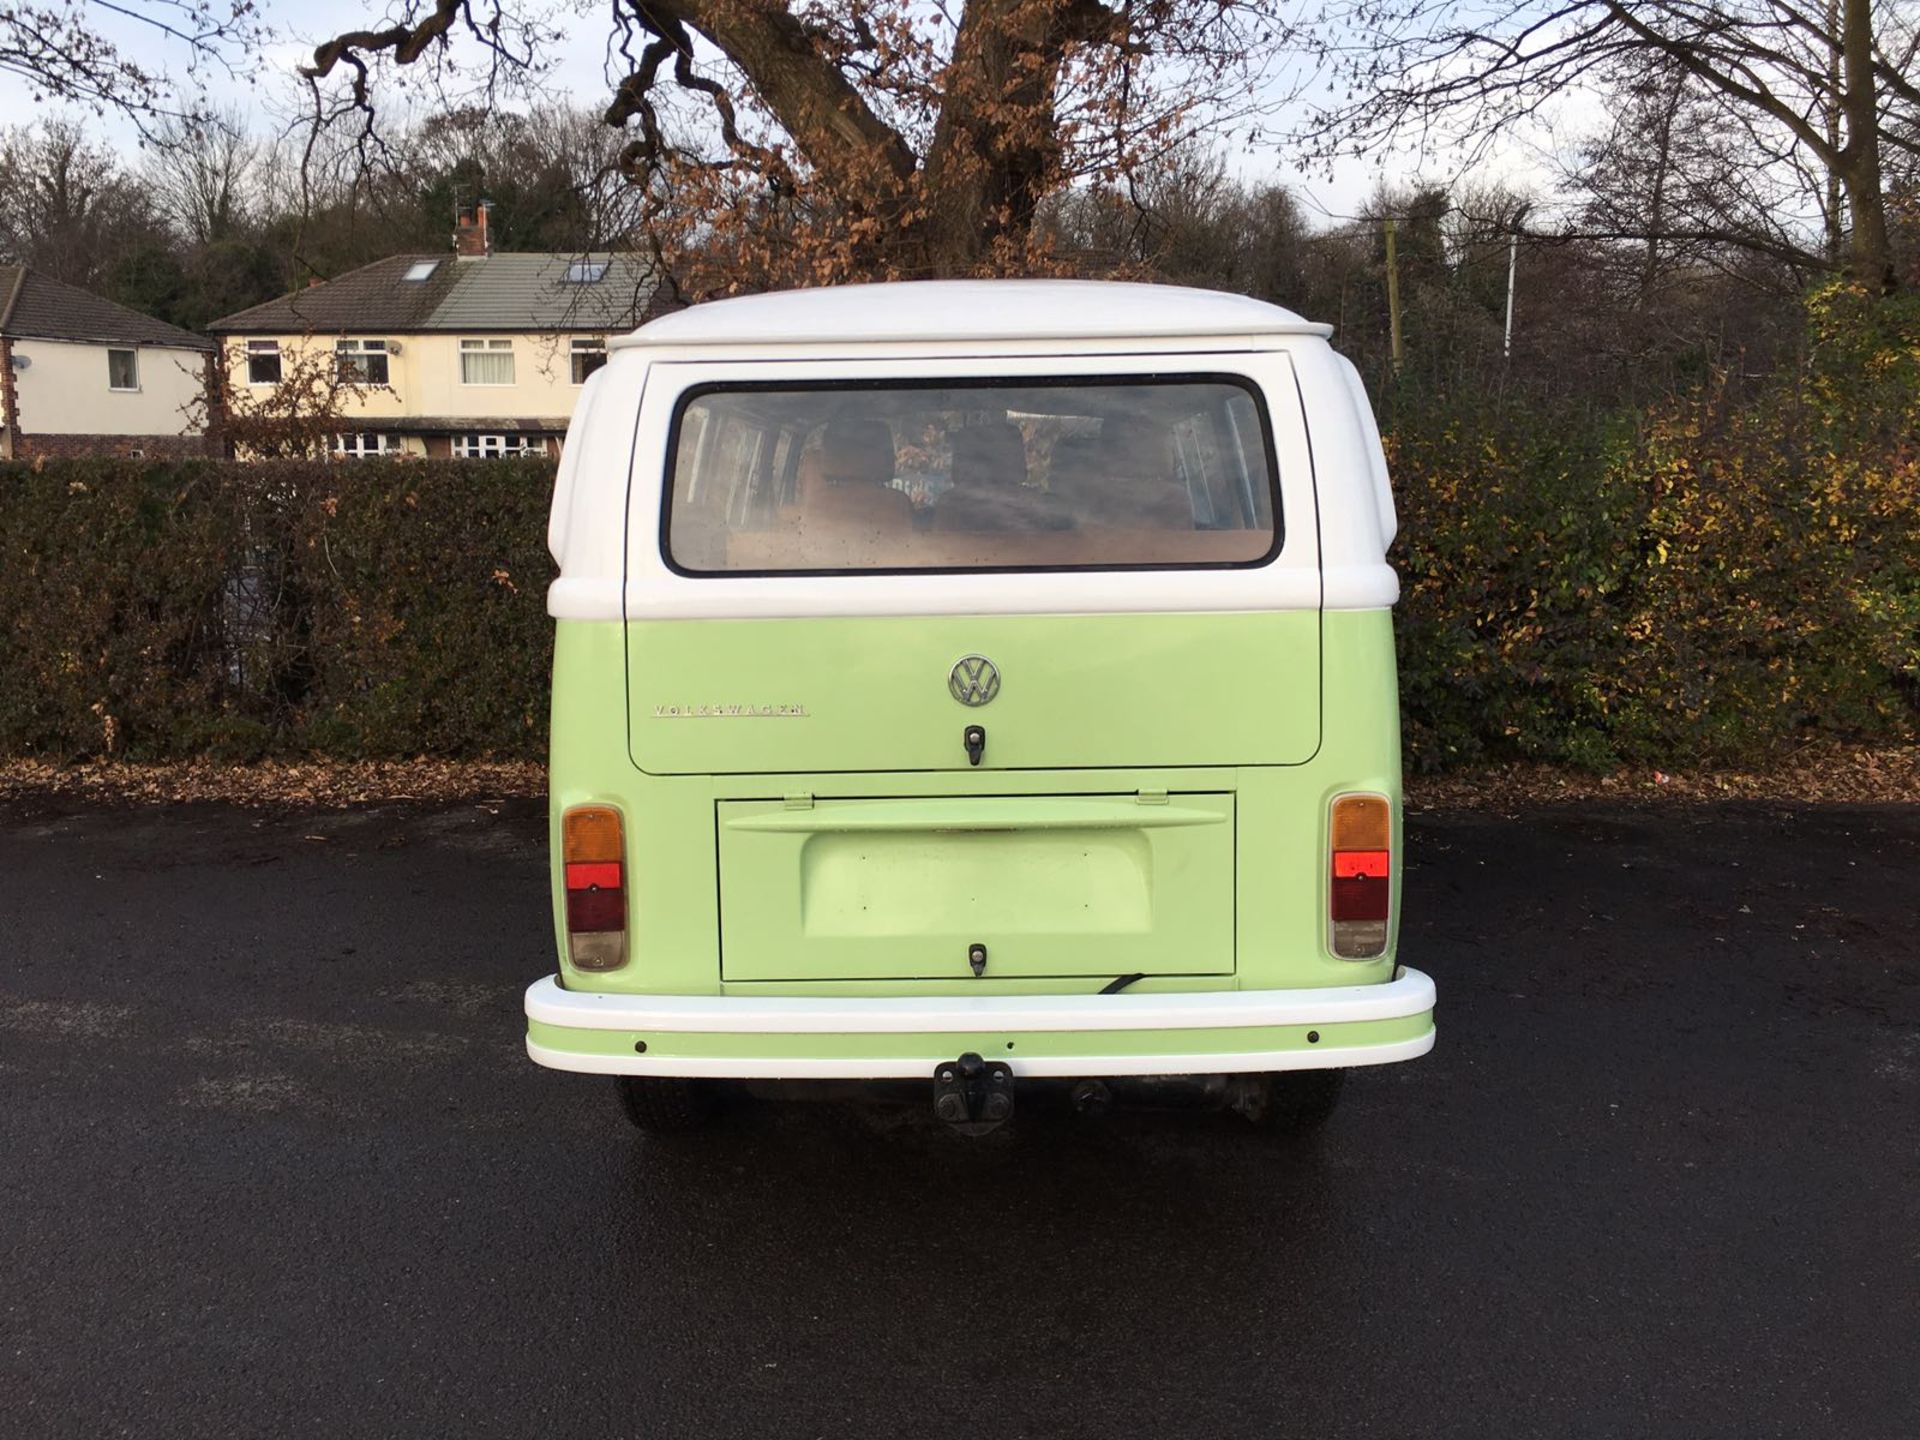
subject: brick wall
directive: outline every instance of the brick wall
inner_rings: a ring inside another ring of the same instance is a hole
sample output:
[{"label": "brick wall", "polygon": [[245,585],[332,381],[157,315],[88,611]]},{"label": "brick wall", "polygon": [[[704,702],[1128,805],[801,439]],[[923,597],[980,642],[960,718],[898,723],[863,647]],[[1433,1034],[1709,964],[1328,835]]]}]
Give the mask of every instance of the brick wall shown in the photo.
[{"label": "brick wall", "polygon": [[11,458],[17,455],[20,435],[16,421],[17,399],[12,338],[0,335],[0,457]]},{"label": "brick wall", "polygon": [[15,456],[23,459],[41,456],[52,458],[79,458],[97,456],[130,456],[137,453],[152,458],[192,458],[218,454],[208,436],[194,435],[81,435],[24,433],[16,437]]}]

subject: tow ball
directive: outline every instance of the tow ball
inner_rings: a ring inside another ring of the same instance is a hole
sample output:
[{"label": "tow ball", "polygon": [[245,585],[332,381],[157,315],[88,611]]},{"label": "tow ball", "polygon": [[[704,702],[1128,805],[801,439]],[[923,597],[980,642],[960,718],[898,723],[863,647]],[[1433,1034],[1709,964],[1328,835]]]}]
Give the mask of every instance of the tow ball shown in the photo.
[{"label": "tow ball", "polygon": [[977,1053],[967,1052],[954,1061],[942,1062],[934,1072],[934,1114],[962,1135],[979,1136],[992,1132],[1012,1116],[1014,1105],[1013,1074],[1008,1064],[986,1061]]}]

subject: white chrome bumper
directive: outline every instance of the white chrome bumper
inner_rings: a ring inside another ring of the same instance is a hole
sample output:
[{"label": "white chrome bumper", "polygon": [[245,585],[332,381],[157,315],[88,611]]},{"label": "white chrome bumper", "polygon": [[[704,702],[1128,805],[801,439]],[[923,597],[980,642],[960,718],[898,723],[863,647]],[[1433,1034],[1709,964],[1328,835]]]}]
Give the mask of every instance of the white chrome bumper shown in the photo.
[{"label": "white chrome bumper", "polygon": [[[1436,989],[1426,974],[1403,967],[1391,981],[1371,985],[1289,990],[1047,995],[851,997],[629,995],[562,989],[552,975],[529,986],[524,1007],[530,1023],[571,1032],[625,1032],[648,1039],[645,1052],[569,1049],[528,1036],[528,1053],[539,1064],[572,1071],[751,1078],[920,1078],[955,1051],[940,1036],[1011,1038],[1079,1032],[1158,1032],[1170,1042],[1138,1053],[1102,1054],[1091,1041],[1086,1052],[1046,1054],[995,1053],[1021,1075],[1043,1076],[1209,1073],[1360,1066],[1417,1058],[1433,1047],[1433,1029],[1384,1043],[1341,1044],[1336,1027],[1356,1023],[1402,1020],[1431,1014]],[[726,1056],[674,1052],[676,1037],[822,1036],[806,1055],[755,1056],[752,1044],[734,1045]],[[1221,1045],[1219,1031],[1270,1032],[1280,1027],[1327,1027],[1325,1046]],[[902,1054],[835,1055],[832,1036],[900,1037]],[[1204,1043],[1179,1044],[1182,1031],[1211,1032]]]}]

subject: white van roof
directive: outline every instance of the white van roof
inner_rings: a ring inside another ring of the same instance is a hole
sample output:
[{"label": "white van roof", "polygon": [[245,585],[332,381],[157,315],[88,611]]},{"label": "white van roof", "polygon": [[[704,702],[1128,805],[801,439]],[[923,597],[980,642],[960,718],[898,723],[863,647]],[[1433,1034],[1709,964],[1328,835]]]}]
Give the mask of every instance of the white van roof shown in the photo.
[{"label": "white van roof", "polygon": [[611,347],[773,345],[816,343],[1083,340],[1256,335],[1332,335],[1331,326],[1309,322],[1283,308],[1245,297],[1194,288],[1117,282],[1042,280],[985,280],[853,284],[718,300],[669,314],[610,342]]}]

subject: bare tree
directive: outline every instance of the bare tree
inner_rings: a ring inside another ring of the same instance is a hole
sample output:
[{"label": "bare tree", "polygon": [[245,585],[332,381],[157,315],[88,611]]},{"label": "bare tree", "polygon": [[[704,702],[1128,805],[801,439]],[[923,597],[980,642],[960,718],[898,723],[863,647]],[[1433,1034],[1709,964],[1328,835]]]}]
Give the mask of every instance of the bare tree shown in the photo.
[{"label": "bare tree", "polygon": [[1059,193],[1049,205],[1046,222],[1064,253],[1076,258],[1084,270],[1119,274],[1140,273],[1188,284],[1239,292],[1287,305],[1303,304],[1302,250],[1307,242],[1306,225],[1291,194],[1281,185],[1243,183],[1231,174],[1223,154],[1189,141],[1143,164],[1121,184],[1083,186]]},{"label": "bare tree", "polygon": [[[826,280],[848,275],[956,274],[1042,266],[1033,224],[1044,196],[1074,179],[1117,178],[1199,123],[1259,108],[1258,83],[1288,34],[1265,0],[1160,0],[1145,6],[1088,0],[976,0],[931,8],[900,0],[616,0],[613,54],[622,72],[605,118],[630,132],[622,166],[653,202],[654,235],[687,255],[711,257],[712,288],[767,279]],[[444,65],[458,43],[493,75],[538,63],[539,45],[517,0],[421,0],[401,6],[401,23],[345,33],[317,49],[309,70],[323,115],[347,108],[367,122],[374,111],[379,66]],[[673,130],[675,104],[694,103],[706,122]]]},{"label": "bare tree", "polygon": [[17,127],[0,133],[0,258],[28,264],[60,280],[85,287],[99,286],[120,254],[160,229],[142,188],[130,178],[111,149],[90,142],[76,123],[52,120],[36,127]]},{"label": "bare tree", "polygon": [[[1654,312],[1664,301],[1669,282],[1712,270],[1771,275],[1789,288],[1799,290],[1813,272],[1845,263],[1844,214],[1829,206],[1824,177],[1807,173],[1790,162],[1797,157],[1768,148],[1740,114],[1731,113],[1683,70],[1660,56],[1610,76],[1610,124],[1580,145],[1562,180],[1565,190],[1578,203],[1568,232],[1589,240],[1623,243],[1607,251],[1623,281],[1623,304],[1640,312]],[[1772,264],[1757,271],[1749,256],[1765,257]],[[1821,248],[1810,250],[1816,218]]]},{"label": "bare tree", "polygon": [[[1877,290],[1892,289],[1897,279],[1887,220],[1883,152],[1915,152],[1920,83],[1915,74],[1915,7],[1895,0],[1748,0],[1724,4],[1677,0],[1629,4],[1608,0],[1503,0],[1488,6],[1463,7],[1426,0],[1360,0],[1336,7],[1314,36],[1319,53],[1352,97],[1318,110],[1307,135],[1325,153],[1371,149],[1396,140],[1446,138],[1480,143],[1537,117],[1545,104],[1575,88],[1600,84],[1623,66],[1643,69],[1657,59],[1742,128],[1756,155],[1817,176],[1844,202],[1847,220],[1846,267],[1859,282]],[[1768,238],[1750,227],[1703,223],[1684,232],[1688,237],[1793,252],[1794,259],[1815,266],[1834,263],[1817,237]]]},{"label": "bare tree", "polygon": [[[165,67],[171,58],[190,76],[216,68],[230,73],[258,48],[266,35],[253,0],[42,0],[38,3],[0,4],[0,71],[23,79],[37,96],[81,105],[98,113],[113,110],[130,117],[147,134],[158,120],[193,117],[202,110],[193,87],[181,85]],[[137,54],[126,51],[103,34],[98,20],[109,14],[140,33]]]},{"label": "bare tree", "polygon": [[248,133],[245,115],[231,109],[190,120],[168,116],[158,123],[147,149],[143,171],[150,193],[158,207],[188,241],[201,247],[227,238],[246,225],[257,198],[255,181],[262,148]]}]

